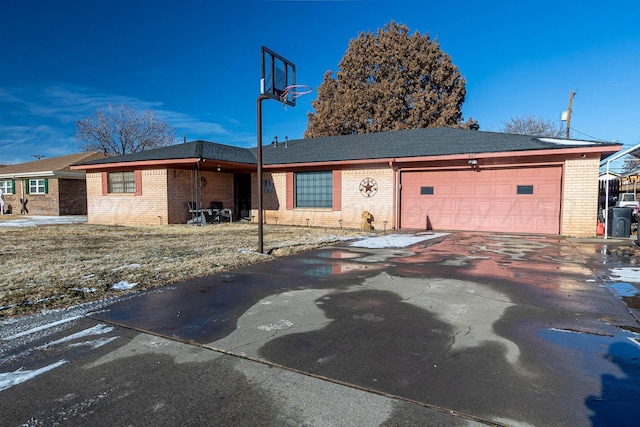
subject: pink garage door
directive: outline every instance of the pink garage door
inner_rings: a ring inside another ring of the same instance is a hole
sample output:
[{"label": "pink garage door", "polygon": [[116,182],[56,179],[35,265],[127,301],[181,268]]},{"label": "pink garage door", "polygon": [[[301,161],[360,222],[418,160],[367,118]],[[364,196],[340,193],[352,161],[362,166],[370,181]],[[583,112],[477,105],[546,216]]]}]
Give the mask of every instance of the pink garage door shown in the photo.
[{"label": "pink garage door", "polygon": [[401,228],[412,228],[425,229],[428,222],[434,230],[459,230],[560,234],[561,167],[549,167],[529,168],[524,167],[515,169],[503,169],[474,171],[470,169],[461,171],[401,172]]}]

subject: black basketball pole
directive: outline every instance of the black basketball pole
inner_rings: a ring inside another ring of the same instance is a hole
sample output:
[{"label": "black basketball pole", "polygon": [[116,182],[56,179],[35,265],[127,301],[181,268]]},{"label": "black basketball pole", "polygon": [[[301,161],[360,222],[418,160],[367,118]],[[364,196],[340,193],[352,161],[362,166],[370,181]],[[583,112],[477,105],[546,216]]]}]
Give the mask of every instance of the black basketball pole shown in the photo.
[{"label": "black basketball pole", "polygon": [[257,99],[257,174],[258,196],[258,253],[264,253],[263,242],[263,195],[262,172],[262,101],[269,98],[266,94],[261,94]]}]

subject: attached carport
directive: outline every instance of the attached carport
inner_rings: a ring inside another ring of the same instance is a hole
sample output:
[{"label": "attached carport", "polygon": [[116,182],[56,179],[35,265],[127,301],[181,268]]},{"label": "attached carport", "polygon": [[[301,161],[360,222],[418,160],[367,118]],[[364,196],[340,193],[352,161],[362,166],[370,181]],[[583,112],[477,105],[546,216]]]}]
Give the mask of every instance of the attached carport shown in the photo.
[{"label": "attached carport", "polygon": [[494,169],[467,168],[463,170],[425,171],[409,171],[401,173],[401,228],[479,231],[513,232],[551,234],[560,234],[561,185],[562,166],[547,166],[545,167],[517,167]]}]

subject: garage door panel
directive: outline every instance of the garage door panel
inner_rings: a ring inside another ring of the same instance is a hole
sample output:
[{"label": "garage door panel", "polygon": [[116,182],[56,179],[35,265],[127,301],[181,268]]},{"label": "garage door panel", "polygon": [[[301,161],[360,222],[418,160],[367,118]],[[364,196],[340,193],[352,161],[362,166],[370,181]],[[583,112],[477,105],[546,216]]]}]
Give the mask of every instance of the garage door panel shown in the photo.
[{"label": "garage door panel", "polygon": [[455,188],[453,185],[449,185],[445,184],[446,185],[439,185],[437,189],[437,194],[434,189],[434,194],[436,194],[439,196],[444,197],[454,194],[455,190]]},{"label": "garage door panel", "polygon": [[536,194],[539,196],[555,197],[557,194],[557,187],[556,189],[557,184],[555,183],[541,183],[534,187],[534,194]]},{"label": "garage door panel", "polygon": [[460,197],[473,197],[474,193],[474,187],[470,185],[466,185],[462,184],[453,188],[452,193],[450,194],[455,194],[455,196]]},{"label": "garage door panel", "polygon": [[506,183],[498,183],[493,186],[493,195],[499,197],[509,197],[511,198],[514,192],[513,189],[514,188],[513,184]]},{"label": "garage door panel", "polygon": [[516,216],[526,216],[530,215],[535,212],[536,212],[539,205],[536,201],[516,201],[514,206],[514,210],[513,214]]},{"label": "garage door panel", "polygon": [[[403,172],[401,176],[402,187],[401,194],[401,228],[424,228],[428,218],[434,229],[522,232],[553,234],[559,234],[561,185],[562,167],[540,167],[497,170],[483,170],[480,174],[472,171]],[[518,194],[518,186],[532,186],[534,194]],[[425,195],[419,193],[422,186],[433,187],[433,194]]]},{"label": "garage door panel", "polygon": [[514,208],[513,203],[512,201],[502,200],[498,200],[493,204],[494,208],[492,213],[489,213],[495,216],[508,216],[508,215]]},{"label": "garage door panel", "polygon": [[540,175],[540,170],[536,168],[521,168],[517,169],[514,169],[513,178],[517,179],[536,178]]},{"label": "garage door panel", "polygon": [[480,184],[475,186],[476,189],[475,194],[477,196],[489,196],[493,195],[493,189],[491,185],[480,185]]}]

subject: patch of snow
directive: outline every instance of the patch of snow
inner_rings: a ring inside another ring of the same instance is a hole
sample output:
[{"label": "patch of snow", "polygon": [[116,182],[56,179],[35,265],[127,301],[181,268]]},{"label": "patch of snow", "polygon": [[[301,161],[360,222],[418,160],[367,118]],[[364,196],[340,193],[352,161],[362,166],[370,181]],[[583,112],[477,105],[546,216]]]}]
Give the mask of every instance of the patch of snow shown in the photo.
[{"label": "patch of snow", "polygon": [[89,347],[94,350],[103,346],[117,339],[118,339],[118,335],[113,337],[96,339],[96,340],[87,341],[76,343],[69,344],[69,347],[75,348],[84,346]]},{"label": "patch of snow", "polygon": [[293,324],[291,321],[282,319],[278,323],[258,326],[258,328],[257,329],[265,331],[281,330],[290,328]]},{"label": "patch of snow", "polygon": [[631,282],[636,283],[640,283],[640,268],[636,267],[631,267],[629,268],[611,268],[610,271],[612,276],[611,279],[617,281]]},{"label": "patch of snow", "polygon": [[48,343],[47,346],[51,346],[81,338],[93,335],[98,335],[105,334],[111,332],[114,328],[103,324],[99,324],[92,327]]},{"label": "patch of snow", "polygon": [[133,263],[131,264],[122,266],[111,269],[111,271],[118,271],[130,268],[139,268],[141,265],[138,263]]},{"label": "patch of snow", "polygon": [[72,291],[75,291],[85,293],[93,293],[97,291],[97,288],[92,288],[84,287],[82,288],[71,288]]},{"label": "patch of snow", "polygon": [[238,248],[237,251],[238,253],[243,254],[249,254],[261,256],[265,257],[269,257],[270,256],[266,253],[260,253],[253,249],[243,248]]},{"label": "patch of snow", "polygon": [[448,235],[448,233],[435,233],[431,234],[420,234],[416,235],[408,234],[393,234],[375,237],[366,238],[352,243],[348,246],[375,249],[388,248],[398,248],[410,246],[419,242],[433,239]]},{"label": "patch of snow", "polygon": [[87,222],[87,216],[28,216],[20,219],[1,221],[0,223],[0,227],[31,227],[41,225],[70,224],[83,223]]},{"label": "patch of snow", "polygon": [[553,138],[548,138],[537,138],[542,142],[553,143],[553,144],[570,146],[589,145],[595,145],[598,143],[591,141],[577,140]]},{"label": "patch of snow", "polygon": [[83,316],[74,316],[70,317],[64,318],[63,319],[53,322],[40,326],[6,337],[2,338],[4,340],[10,340],[24,336],[28,335],[44,330],[57,326],[61,324],[75,320]]},{"label": "patch of snow", "polygon": [[0,373],[0,391],[7,389],[13,386],[24,382],[36,377],[41,374],[45,373],[58,367],[68,362],[64,359],[57,362],[36,370],[25,370],[20,369],[16,371],[7,373]]},{"label": "patch of snow", "polygon": [[138,283],[130,283],[126,281],[121,281],[117,283],[112,285],[111,284],[111,289],[120,290],[128,290],[138,285]]}]

